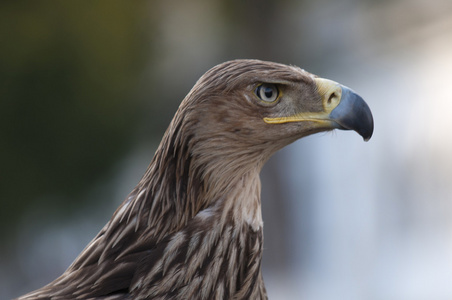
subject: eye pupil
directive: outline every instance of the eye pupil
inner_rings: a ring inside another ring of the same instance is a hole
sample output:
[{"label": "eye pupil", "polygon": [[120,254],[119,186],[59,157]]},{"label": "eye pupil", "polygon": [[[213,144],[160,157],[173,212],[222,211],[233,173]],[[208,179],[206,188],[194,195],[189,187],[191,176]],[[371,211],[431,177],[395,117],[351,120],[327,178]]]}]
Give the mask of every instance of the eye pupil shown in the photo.
[{"label": "eye pupil", "polygon": [[262,100],[266,102],[273,102],[277,99],[278,95],[278,88],[273,84],[262,84],[257,87],[255,92],[258,97]]},{"label": "eye pupil", "polygon": [[264,92],[266,97],[269,98],[271,98],[273,94],[273,90],[267,87]]}]

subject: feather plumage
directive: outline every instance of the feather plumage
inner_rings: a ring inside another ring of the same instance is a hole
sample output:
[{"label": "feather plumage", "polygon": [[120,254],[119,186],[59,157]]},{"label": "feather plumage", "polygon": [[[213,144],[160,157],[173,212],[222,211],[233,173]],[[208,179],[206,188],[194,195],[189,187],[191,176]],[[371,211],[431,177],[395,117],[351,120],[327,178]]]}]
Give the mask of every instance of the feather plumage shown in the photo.
[{"label": "feather plumage", "polygon": [[[203,75],[183,101],[170,124],[144,176],[105,226],[61,276],[46,286],[18,299],[251,299],[267,299],[261,272],[263,241],[259,173],[264,163],[274,152],[299,138],[315,132],[333,129],[333,127],[317,127],[310,122],[277,126],[265,124],[264,117],[294,114],[300,109],[316,112],[322,110],[322,102],[315,85],[314,76],[296,67],[254,60],[236,60],[216,66]],[[273,105],[261,103],[254,93],[256,86],[265,82],[279,85],[286,97]]]}]

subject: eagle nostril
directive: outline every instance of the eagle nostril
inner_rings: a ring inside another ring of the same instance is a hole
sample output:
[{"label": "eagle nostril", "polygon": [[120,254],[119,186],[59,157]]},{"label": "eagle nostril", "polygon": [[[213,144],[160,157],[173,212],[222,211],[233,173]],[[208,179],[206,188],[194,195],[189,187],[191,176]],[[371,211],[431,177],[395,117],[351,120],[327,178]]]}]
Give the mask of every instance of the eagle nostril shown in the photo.
[{"label": "eagle nostril", "polygon": [[331,104],[333,100],[336,96],[337,95],[333,92],[334,93],[331,93],[327,101],[327,104]]}]

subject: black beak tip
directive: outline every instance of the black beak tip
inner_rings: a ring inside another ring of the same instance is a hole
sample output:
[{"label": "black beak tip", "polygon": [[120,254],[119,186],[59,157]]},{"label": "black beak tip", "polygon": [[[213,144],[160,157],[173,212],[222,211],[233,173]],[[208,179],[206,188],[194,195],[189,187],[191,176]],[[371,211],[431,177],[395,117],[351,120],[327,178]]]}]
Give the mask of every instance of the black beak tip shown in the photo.
[{"label": "black beak tip", "polygon": [[369,132],[365,131],[367,132],[359,132],[359,133],[363,138],[364,141],[367,142],[371,139],[373,132],[373,130]]},{"label": "black beak tip", "polygon": [[373,134],[374,129],[374,125],[373,118],[371,111],[367,104],[362,99],[362,107],[359,109],[362,110],[356,114],[359,116],[361,121],[360,124],[356,126],[356,130],[363,138],[365,142],[369,141]]}]

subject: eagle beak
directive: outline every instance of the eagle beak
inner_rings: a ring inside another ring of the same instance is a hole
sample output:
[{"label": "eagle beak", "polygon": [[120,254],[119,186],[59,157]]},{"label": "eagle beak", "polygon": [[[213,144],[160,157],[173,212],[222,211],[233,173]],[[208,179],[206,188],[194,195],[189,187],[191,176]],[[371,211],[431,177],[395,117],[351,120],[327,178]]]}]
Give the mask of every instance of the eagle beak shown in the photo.
[{"label": "eagle beak", "polygon": [[330,120],[337,124],[337,129],[350,130],[354,130],[363,137],[364,141],[368,141],[372,136],[374,127],[372,114],[370,109],[366,102],[357,94],[347,87],[340,85],[341,91],[341,98],[339,104],[333,109],[329,115]]},{"label": "eagle beak", "polygon": [[264,118],[264,121],[269,124],[280,124],[290,122],[301,122],[306,121],[313,122],[314,126],[319,128],[330,129],[354,130],[363,137],[364,141],[368,141],[372,135],[374,126],[372,114],[366,102],[358,95],[350,89],[331,80],[320,78],[315,78],[314,80],[317,87],[317,91],[322,100],[323,111],[319,112],[304,112],[291,116],[272,118]]}]

